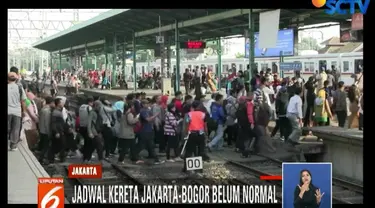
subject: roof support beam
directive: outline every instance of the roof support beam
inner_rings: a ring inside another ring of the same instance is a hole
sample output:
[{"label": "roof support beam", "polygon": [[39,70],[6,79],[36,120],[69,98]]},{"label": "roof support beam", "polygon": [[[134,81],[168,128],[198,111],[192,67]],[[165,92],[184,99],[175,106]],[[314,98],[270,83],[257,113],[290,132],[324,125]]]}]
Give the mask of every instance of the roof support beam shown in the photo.
[{"label": "roof support beam", "polygon": [[[223,12],[198,18],[181,22],[178,23],[178,27],[181,28],[188,27],[196,25],[201,24],[227,19],[243,15],[248,14],[250,10],[248,9],[234,9],[236,10],[232,10],[225,12]],[[164,32],[172,30],[174,30],[176,26],[175,24],[171,24],[169,25],[163,26],[159,28],[156,28],[139,32],[136,32],[135,35],[137,37],[145,36],[155,34],[160,32]],[[266,11],[266,9],[254,9],[255,12],[259,12]]]},{"label": "roof support beam", "polygon": [[[57,53],[59,52],[64,53],[69,51],[72,50],[84,49],[86,46],[86,44],[82,44],[82,45],[75,46],[70,48],[70,47],[68,48],[55,51],[52,53]],[[90,42],[92,43],[87,43],[87,48],[94,46],[101,45],[105,43],[105,40],[98,40],[100,41]]]},{"label": "roof support beam", "polygon": [[106,12],[105,12],[89,20],[75,25],[69,28],[58,33],[48,37],[33,44],[32,43],[32,47],[34,47],[48,42],[60,37],[87,27],[91,25],[99,22],[111,17],[113,17],[117,15],[127,11],[131,9],[113,9]]}]

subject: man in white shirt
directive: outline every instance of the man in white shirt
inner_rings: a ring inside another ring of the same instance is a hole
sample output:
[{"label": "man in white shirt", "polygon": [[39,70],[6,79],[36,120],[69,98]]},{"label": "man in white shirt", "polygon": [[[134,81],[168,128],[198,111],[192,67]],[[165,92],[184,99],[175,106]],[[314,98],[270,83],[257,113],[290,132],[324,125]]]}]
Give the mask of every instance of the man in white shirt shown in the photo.
[{"label": "man in white shirt", "polygon": [[289,120],[291,124],[291,133],[287,141],[291,144],[294,145],[298,144],[302,131],[301,130],[303,116],[302,109],[302,101],[301,96],[302,90],[300,87],[296,87],[298,88],[295,88],[295,94],[294,96],[290,98],[289,103],[287,109],[287,117]]}]

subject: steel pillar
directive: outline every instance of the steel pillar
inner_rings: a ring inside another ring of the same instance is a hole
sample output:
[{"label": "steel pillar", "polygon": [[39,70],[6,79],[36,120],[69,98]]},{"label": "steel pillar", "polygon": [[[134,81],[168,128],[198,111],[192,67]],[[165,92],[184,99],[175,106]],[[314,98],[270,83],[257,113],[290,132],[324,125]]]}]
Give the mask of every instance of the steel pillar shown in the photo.
[{"label": "steel pillar", "polygon": [[122,57],[121,55],[122,61],[122,75],[124,80],[126,80],[125,78],[126,62],[126,40],[124,37],[124,41],[122,49]]},{"label": "steel pillar", "polygon": [[59,51],[59,70],[62,70],[62,60],[61,51]]},{"label": "steel pillar", "polygon": [[136,38],[135,33],[133,33],[133,55],[132,53],[133,57],[133,68],[134,84],[134,92],[136,92],[137,88],[137,79],[136,64]]},{"label": "steel pillar", "polygon": [[116,35],[114,35],[113,40],[113,54],[112,61],[113,59],[112,67],[112,71],[111,80],[112,78],[111,86],[115,87],[116,85],[116,70],[117,54],[117,39]]},{"label": "steel pillar", "polygon": [[[107,71],[108,61],[108,46],[107,39],[104,44],[104,48],[105,58],[105,72]],[[107,77],[107,73],[104,74],[106,74]]]},{"label": "steel pillar", "polygon": [[218,69],[217,74],[218,72],[218,77],[217,88],[220,93],[221,87],[221,81],[222,65],[222,56],[221,58],[222,53],[221,42],[221,37],[219,37],[217,41],[217,46],[218,62]]},{"label": "steel pillar", "polygon": [[179,34],[179,30],[178,23],[176,20],[175,27],[175,37],[176,55],[176,72],[175,87],[174,91],[176,92],[180,91],[180,47]]},{"label": "steel pillar", "polygon": [[[285,62],[284,61],[283,53],[284,52],[280,51],[279,58],[279,62],[280,64],[278,65],[280,66],[281,63]],[[284,71],[282,70],[280,70],[280,67],[279,68],[280,72],[280,77],[283,78],[284,78]]]},{"label": "steel pillar", "polygon": [[161,70],[160,68],[161,72],[160,70],[162,76],[164,76],[165,72],[165,71],[164,68],[165,70],[166,60],[164,59],[167,59],[167,50],[165,48],[167,47],[165,47],[166,45],[165,44],[166,38],[164,34],[160,34],[164,37],[164,42],[162,43],[160,43],[161,60]]},{"label": "steel pillar", "polygon": [[70,54],[69,59],[70,57],[69,62],[69,69],[68,70],[70,71],[72,67],[74,62],[73,58],[73,54],[71,53],[73,53],[72,48],[72,46],[70,50]]},{"label": "steel pillar", "polygon": [[85,65],[83,69],[85,70],[83,71],[88,71],[89,61],[88,62],[89,56],[89,52],[87,46],[87,42],[85,45]]},{"label": "steel pillar", "polygon": [[250,82],[252,78],[253,71],[255,70],[254,57],[255,51],[255,42],[254,38],[255,28],[255,20],[253,16],[253,9],[250,9],[249,16],[249,20],[248,24],[249,28],[249,58],[248,56],[249,62],[249,88],[251,92],[251,87]]},{"label": "steel pillar", "polygon": [[49,55],[49,59],[50,71],[53,71],[53,59],[52,52],[50,52]]},{"label": "steel pillar", "polygon": [[35,54],[33,51],[32,56],[32,66],[31,64],[32,71],[35,71]]}]

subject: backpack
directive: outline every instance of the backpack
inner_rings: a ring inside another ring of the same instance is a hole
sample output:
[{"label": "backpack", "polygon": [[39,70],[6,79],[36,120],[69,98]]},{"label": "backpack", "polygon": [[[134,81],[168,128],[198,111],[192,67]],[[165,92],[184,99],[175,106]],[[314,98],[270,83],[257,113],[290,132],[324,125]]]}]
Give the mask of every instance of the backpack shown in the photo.
[{"label": "backpack", "polygon": [[[238,106],[235,105],[237,105],[236,101],[235,103],[229,103],[225,106],[224,111],[226,116],[227,114],[227,118],[230,117],[234,119],[235,120],[236,118],[236,114],[238,110]],[[235,115],[232,115],[231,113],[233,109],[234,108],[236,113],[235,114]],[[227,112],[227,106],[229,109],[228,108],[229,112]]]},{"label": "backpack", "polygon": [[97,115],[95,122],[93,124],[97,132],[100,133],[103,131],[104,125],[102,116],[100,115],[98,111],[95,111]]},{"label": "backpack", "polygon": [[236,115],[237,120],[239,125],[243,127],[251,125],[250,124],[250,123],[247,116],[247,104],[245,101],[244,103],[240,103],[235,115]]},{"label": "backpack", "polygon": [[276,104],[276,113],[279,115],[286,115],[287,113],[287,109],[289,101],[289,95],[287,91],[282,92],[280,91],[277,97]]},{"label": "backpack", "polygon": [[227,99],[224,99],[223,102],[223,106],[224,114],[227,115],[226,107],[229,103]]},{"label": "backpack", "polygon": [[74,126],[73,127],[74,124],[73,119],[70,113],[67,112],[67,119],[65,121],[66,126],[69,128],[73,128]]},{"label": "backpack", "polygon": [[[218,127],[218,125],[217,121],[216,121],[210,116],[208,117],[207,118],[207,128],[215,131]],[[210,106],[211,112],[212,115],[212,105]]]},{"label": "backpack", "polygon": [[258,107],[257,108],[255,112],[255,120],[256,124],[261,125],[268,125],[269,120],[271,115],[271,110],[269,104],[267,103],[267,99],[262,89],[261,91],[262,101],[260,102]]},{"label": "backpack", "polygon": [[240,89],[240,85],[237,77],[236,79],[234,79],[231,83],[231,89],[238,90],[236,89]]}]

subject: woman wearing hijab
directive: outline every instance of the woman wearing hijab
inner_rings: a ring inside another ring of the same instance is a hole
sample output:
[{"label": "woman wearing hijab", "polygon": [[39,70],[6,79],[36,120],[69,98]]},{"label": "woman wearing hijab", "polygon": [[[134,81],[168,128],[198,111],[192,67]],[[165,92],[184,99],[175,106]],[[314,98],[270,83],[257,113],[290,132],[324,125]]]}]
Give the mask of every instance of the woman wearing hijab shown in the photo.
[{"label": "woman wearing hijab", "polygon": [[32,92],[27,92],[26,94],[27,98],[25,101],[27,111],[26,112],[24,117],[23,118],[22,122],[21,138],[26,138],[27,143],[30,150],[33,150],[38,141],[38,136],[37,125],[39,121],[38,116],[38,110],[36,105],[34,101],[35,97],[35,96]]},{"label": "woman wearing hijab", "polygon": [[[114,154],[116,149],[117,146],[119,150],[117,151],[121,152],[119,144],[118,146],[120,132],[121,130],[121,119],[123,115],[124,111],[125,103],[123,100],[118,100],[120,101],[115,102],[113,106],[114,112],[114,118],[115,124],[112,128],[113,136],[113,144],[111,148],[111,153]],[[125,152],[126,154],[128,153],[126,152]]]},{"label": "woman wearing hijab", "polygon": [[[178,135],[180,133],[178,129],[178,125],[183,120],[179,120],[174,103],[170,103],[167,107],[168,111],[165,115],[164,135],[165,135],[167,143],[166,152],[167,161],[169,162],[182,161],[178,156],[179,156],[178,146],[179,142]],[[174,153],[174,157],[173,160],[170,156],[170,150],[173,149]]]},{"label": "woman wearing hijab", "polygon": [[324,126],[328,121],[329,116],[331,118],[332,118],[332,114],[331,112],[329,103],[327,99],[326,98],[326,92],[324,88],[321,88],[318,92],[314,104],[314,109],[315,115],[314,120],[317,126]]}]

